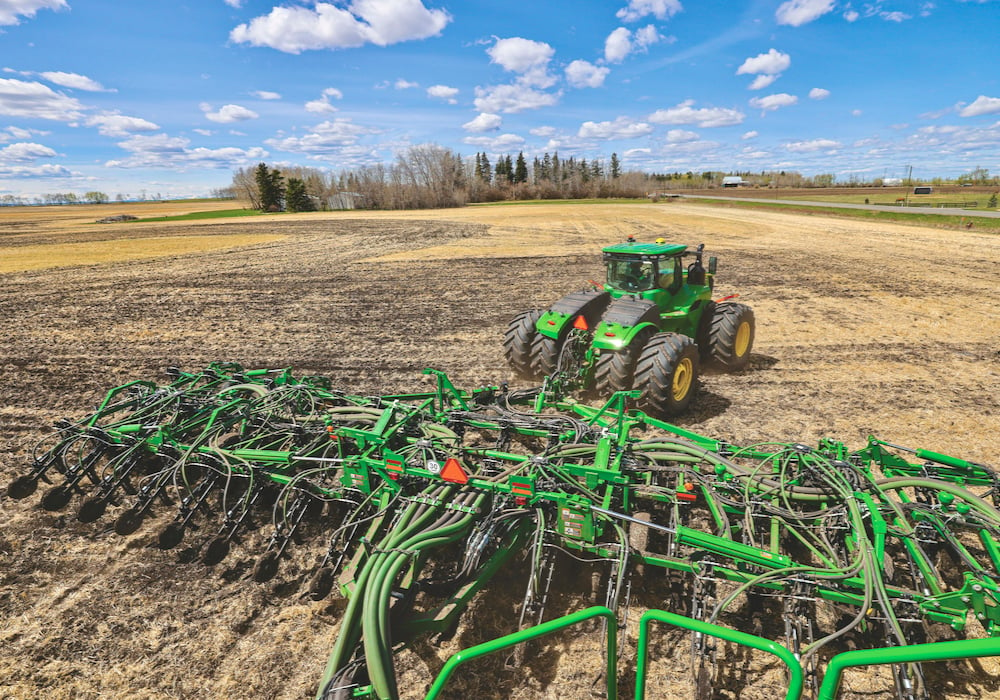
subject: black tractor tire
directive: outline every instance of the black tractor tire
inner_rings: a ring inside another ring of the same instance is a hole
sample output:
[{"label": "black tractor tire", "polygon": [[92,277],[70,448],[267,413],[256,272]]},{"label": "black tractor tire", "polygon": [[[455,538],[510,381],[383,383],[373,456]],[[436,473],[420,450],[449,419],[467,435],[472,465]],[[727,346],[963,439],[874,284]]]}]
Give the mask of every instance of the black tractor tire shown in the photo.
[{"label": "black tractor tire", "polygon": [[599,397],[608,398],[617,391],[626,391],[632,388],[635,371],[638,360],[643,350],[653,335],[653,329],[645,329],[638,332],[629,345],[616,351],[603,350],[595,367],[595,391]]},{"label": "black tractor tire", "polygon": [[556,369],[564,338],[555,339],[539,334],[535,338],[532,348],[531,367],[532,376],[540,378],[553,374]]},{"label": "black tractor tire", "polygon": [[504,335],[503,346],[506,359],[511,368],[518,374],[525,377],[532,377],[531,363],[532,355],[532,347],[537,335],[536,324],[542,314],[541,310],[533,309],[520,313],[511,320]]},{"label": "black tractor tire", "polygon": [[698,346],[701,364],[704,366],[712,362],[711,347],[711,330],[715,314],[716,302],[709,300],[703,304],[702,314],[700,318],[695,337],[695,341]]},{"label": "black tractor tire", "polygon": [[711,326],[709,342],[711,353],[711,359],[714,365],[726,371],[733,372],[743,370],[748,365],[755,333],[755,320],[753,311],[749,306],[738,303],[721,303],[716,306]]},{"label": "black tractor tire", "polygon": [[686,410],[697,390],[699,366],[699,355],[697,346],[691,338],[677,333],[660,333],[653,336],[641,354],[636,367],[633,388],[642,392],[636,403],[639,409],[654,417],[667,417],[676,415]]}]

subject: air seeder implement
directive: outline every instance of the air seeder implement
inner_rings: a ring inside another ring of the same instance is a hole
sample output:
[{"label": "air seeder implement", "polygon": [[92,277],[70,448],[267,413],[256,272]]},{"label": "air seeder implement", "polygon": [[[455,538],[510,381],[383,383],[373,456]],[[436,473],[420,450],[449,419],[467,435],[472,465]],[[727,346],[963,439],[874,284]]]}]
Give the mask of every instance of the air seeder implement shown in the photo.
[{"label": "air seeder implement", "polygon": [[748,306],[730,300],[736,295],[713,301],[718,259],[709,257],[707,271],[703,264],[703,244],[694,249],[662,240],[643,244],[630,237],[627,242],[603,249],[608,281],[602,285],[592,282],[593,288],[568,294],[544,311],[530,310],[518,314],[509,325],[504,338],[505,355],[510,366],[523,377],[534,379],[548,377],[547,390],[558,394],[588,388],[605,399],[618,391],[636,390],[638,407],[652,416],[669,417],[685,410],[695,394],[701,366],[712,366],[727,371],[740,371],[748,365],[755,332],[754,312]]},{"label": "air seeder implement", "polygon": [[[236,558],[251,559],[248,577],[260,584],[280,575],[294,548],[309,547],[314,569],[289,573],[317,601],[335,591],[349,600],[317,691],[318,700],[436,698],[456,681],[458,665],[594,617],[604,618],[605,664],[597,679],[610,699],[624,687],[642,699],[649,672],[650,624],[666,622],[692,631],[691,666],[699,697],[709,697],[720,673],[746,673],[745,655],[728,656],[715,638],[774,654],[786,670],[787,698],[835,698],[840,670],[858,663],[888,665],[901,700],[935,698],[920,662],[1000,653],[1000,482],[993,468],[928,450],[898,446],[873,437],[859,450],[826,438],[814,446],[794,442],[741,446],[702,436],[626,407],[630,392],[618,392],[598,408],[569,399],[546,399],[542,389],[513,391],[501,386],[459,392],[440,371],[427,370],[438,386],[425,393],[365,397],[338,391],[322,378],[217,364],[195,374],[172,369],[165,384],[134,381],[111,391],[95,412],[79,420],[62,420],[36,450],[30,469],[8,486],[8,497],[24,500],[47,481],[40,503],[49,512],[72,506],[81,522],[109,519],[118,535],[138,537],[144,523],[158,533],[152,541],[165,550],[185,543],[208,568]],[[395,661],[400,649],[429,634],[450,635],[475,595],[489,596],[495,574],[511,567],[522,572],[523,598],[504,636],[456,654],[422,689],[400,688]],[[635,667],[623,669],[616,648],[635,585],[660,601],[642,613]],[[592,606],[553,617],[551,587],[579,577],[585,566]]]}]

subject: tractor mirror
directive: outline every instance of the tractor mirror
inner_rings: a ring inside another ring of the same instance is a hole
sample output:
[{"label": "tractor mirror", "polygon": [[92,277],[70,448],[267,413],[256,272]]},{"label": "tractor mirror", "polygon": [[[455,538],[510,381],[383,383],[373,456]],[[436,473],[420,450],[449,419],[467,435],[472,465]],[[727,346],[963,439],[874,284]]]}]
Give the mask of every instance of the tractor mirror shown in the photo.
[{"label": "tractor mirror", "polygon": [[708,269],[709,273],[713,275],[716,274],[718,258],[714,256],[709,257],[709,262]]}]

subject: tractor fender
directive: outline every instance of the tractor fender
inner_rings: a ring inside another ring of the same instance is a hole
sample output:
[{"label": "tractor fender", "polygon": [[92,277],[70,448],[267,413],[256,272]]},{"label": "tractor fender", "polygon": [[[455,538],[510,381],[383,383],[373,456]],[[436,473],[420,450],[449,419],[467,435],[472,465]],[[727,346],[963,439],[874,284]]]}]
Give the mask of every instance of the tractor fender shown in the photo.
[{"label": "tractor fender", "polygon": [[599,321],[610,301],[610,294],[601,290],[586,290],[568,294],[556,302],[542,314],[537,323],[536,327],[539,334],[555,339],[561,338],[577,321],[578,317],[583,316],[589,329],[594,327]]},{"label": "tractor fender", "polygon": [[627,296],[614,300],[608,307],[594,333],[593,347],[597,349],[617,350],[628,345],[637,333],[648,327],[653,327],[655,333],[659,331],[659,310],[657,304],[650,300]]},{"label": "tractor fender", "polygon": [[613,337],[608,336],[605,332],[600,334],[596,333],[592,345],[595,349],[604,350],[619,350],[630,345],[637,334],[646,329],[651,329],[654,334],[660,331],[658,324],[643,322],[629,328],[621,334],[617,334]]}]

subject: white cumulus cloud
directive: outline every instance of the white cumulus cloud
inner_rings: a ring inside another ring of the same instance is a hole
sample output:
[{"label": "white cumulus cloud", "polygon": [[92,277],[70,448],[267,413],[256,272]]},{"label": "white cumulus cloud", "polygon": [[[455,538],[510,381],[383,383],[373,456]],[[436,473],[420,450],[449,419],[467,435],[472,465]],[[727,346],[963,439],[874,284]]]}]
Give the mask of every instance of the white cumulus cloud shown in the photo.
[{"label": "white cumulus cloud", "polygon": [[429,97],[446,100],[450,104],[457,104],[457,100],[455,98],[460,92],[458,88],[444,85],[435,85],[427,88],[426,93]]},{"label": "white cumulus cloud", "polygon": [[86,76],[74,73],[54,71],[40,72],[38,75],[49,82],[53,83],[62,87],[87,91],[102,92],[113,92],[116,90],[109,90],[96,81]]},{"label": "white cumulus cloud", "polygon": [[781,73],[789,67],[791,63],[791,59],[789,55],[772,48],[766,53],[761,53],[756,56],[747,58],[737,70],[737,75],[746,74],[767,74],[771,75]]},{"label": "white cumulus cloud", "polygon": [[587,61],[581,60],[574,60],[566,67],[565,72],[566,78],[568,82],[572,87],[583,88],[594,88],[601,87],[610,71],[607,67],[597,66]]},{"label": "white cumulus cloud", "polygon": [[502,85],[485,88],[476,87],[474,105],[478,112],[499,113],[518,113],[523,111],[552,106],[558,103],[561,93],[548,93],[519,85]]},{"label": "white cumulus cloud", "polygon": [[545,138],[549,138],[555,135],[557,131],[554,127],[548,126],[543,126],[539,127],[533,128],[529,130],[532,135]]},{"label": "white cumulus cloud", "polygon": [[130,153],[125,159],[107,161],[104,166],[124,168],[181,168],[192,167],[226,169],[248,165],[266,158],[267,151],[258,147],[243,149],[232,147],[225,147],[216,149],[200,148],[189,148],[190,144],[189,139],[178,137],[171,137],[165,134],[134,135],[116,145]]},{"label": "white cumulus cloud", "polygon": [[612,31],[605,40],[605,60],[614,63],[620,62],[630,53],[632,48],[631,37],[631,31],[624,27],[619,27]]},{"label": "white cumulus cloud", "polygon": [[651,45],[663,39],[654,25],[649,25],[633,32],[624,27],[618,27],[609,34],[605,41],[605,46],[604,50],[605,60],[611,63],[619,63],[632,52],[644,51]]},{"label": "white cumulus cloud", "polygon": [[525,139],[519,135],[507,133],[499,135],[495,137],[486,137],[482,136],[474,137],[465,137],[462,141],[466,144],[484,148],[484,150],[496,153],[506,151],[524,144]]},{"label": "white cumulus cloud", "polygon": [[452,18],[447,11],[436,9],[427,9],[420,0],[355,0],[344,7],[325,2],[317,2],[314,9],[298,6],[275,6],[269,14],[256,17],[248,23],[239,25],[230,32],[230,39],[237,43],[268,47],[288,53],[298,54],[305,50],[336,49],[358,47],[368,43],[385,46],[405,41],[423,39],[439,34]]},{"label": "white cumulus cloud", "polygon": [[477,133],[483,133],[498,130],[502,124],[502,118],[499,114],[483,113],[463,125],[463,129],[470,132]]},{"label": "white cumulus cloud", "polygon": [[205,114],[206,118],[213,122],[226,124],[239,122],[258,118],[259,114],[243,106],[232,104],[225,105],[218,110],[213,112],[211,106],[206,103],[202,103],[200,107]]},{"label": "white cumulus cloud", "polygon": [[750,130],[752,131],[745,132],[741,137],[742,140],[747,140],[758,137],[760,133],[755,130]]},{"label": "white cumulus cloud", "polygon": [[122,115],[115,113],[105,113],[89,117],[85,122],[87,126],[96,126],[102,135],[113,137],[125,137],[135,132],[157,131],[160,127],[156,124],[141,118]]},{"label": "white cumulus cloud", "polygon": [[767,87],[774,83],[781,75],[760,74],[751,83],[748,89],[753,90],[759,90]]},{"label": "white cumulus cloud", "polygon": [[775,15],[779,25],[800,26],[811,22],[832,11],[835,4],[833,0],[789,0],[778,7]]},{"label": "white cumulus cloud", "polygon": [[1000,98],[990,97],[980,95],[974,102],[966,106],[959,111],[959,115],[963,117],[972,117],[990,114],[1000,113]]},{"label": "white cumulus cloud", "polygon": [[666,139],[667,143],[674,144],[685,143],[689,143],[700,140],[700,136],[695,132],[679,129],[672,129],[667,132]]},{"label": "white cumulus cloud", "polygon": [[307,112],[318,114],[336,112],[337,108],[330,102],[331,98],[339,99],[343,99],[343,94],[338,88],[327,88],[322,91],[321,95],[318,99],[309,101],[304,105]]},{"label": "white cumulus cloud", "polygon": [[810,99],[819,100],[826,99],[831,94],[829,90],[822,88],[812,88],[808,95]]},{"label": "white cumulus cloud", "polygon": [[657,19],[666,20],[683,10],[680,0],[629,0],[627,6],[619,10],[616,15],[621,21],[632,22],[649,15],[654,15]]},{"label": "white cumulus cloud", "polygon": [[409,89],[419,87],[419,83],[415,82],[408,81],[404,79],[400,78],[395,81],[393,85],[394,89],[400,90]]},{"label": "white cumulus cloud", "polygon": [[613,121],[596,122],[588,121],[583,123],[578,132],[578,137],[592,139],[603,139],[607,140],[614,139],[635,138],[647,135],[653,132],[653,126],[643,122],[635,122],[625,117],[619,117]]},{"label": "white cumulus cloud", "polygon": [[314,157],[341,153],[346,148],[358,144],[362,137],[379,133],[379,130],[353,123],[350,119],[345,118],[324,122],[312,128],[308,134],[300,137],[289,137],[278,139],[271,139],[266,141],[267,145],[277,150],[299,153]]},{"label": "white cumulus cloud", "polygon": [[34,81],[30,82],[13,79],[0,79],[0,115],[14,117],[44,119],[56,121],[72,121],[81,118],[84,106],[75,99],[54,91],[49,87]]},{"label": "white cumulus cloud", "polygon": [[15,143],[0,149],[0,163],[24,163],[33,161],[39,158],[46,158],[55,157],[57,154],[54,150],[46,146],[35,143],[23,142],[21,143]]},{"label": "white cumulus cloud", "polygon": [[671,108],[659,110],[648,116],[648,120],[654,123],[666,125],[695,125],[704,128],[728,126],[740,124],[746,116],[736,109],[722,108],[694,108],[694,100],[687,100]]},{"label": "white cumulus cloud", "polygon": [[813,140],[793,142],[786,144],[785,148],[789,151],[799,153],[809,153],[821,151],[829,151],[837,149],[841,146],[840,142],[834,140],[818,138]]},{"label": "white cumulus cloud", "polygon": [[750,99],[749,103],[752,107],[761,109],[763,111],[774,111],[780,108],[792,105],[797,103],[798,97],[784,93],[778,93],[763,97]]},{"label": "white cumulus cloud", "polygon": [[18,25],[21,17],[33,18],[39,9],[50,9],[54,10],[69,9],[68,4],[63,0],[0,0],[0,25]]},{"label": "white cumulus cloud", "polygon": [[518,82],[523,85],[544,88],[551,86],[556,80],[548,73],[548,65],[556,51],[549,44],[518,37],[512,37],[497,40],[487,51],[491,61],[508,71],[518,74]]},{"label": "white cumulus cloud", "polygon": [[256,91],[253,91],[249,94],[262,100],[281,100],[281,94],[273,91],[267,91],[260,90]]},{"label": "white cumulus cloud", "polygon": [[554,49],[548,44],[518,37],[498,39],[487,51],[493,62],[512,72],[521,73],[548,63],[554,54]]}]

